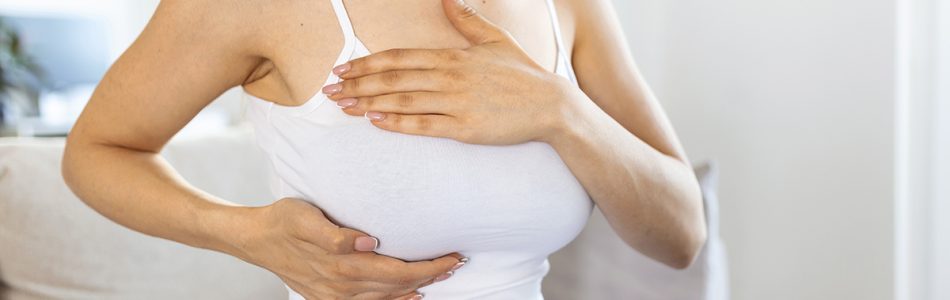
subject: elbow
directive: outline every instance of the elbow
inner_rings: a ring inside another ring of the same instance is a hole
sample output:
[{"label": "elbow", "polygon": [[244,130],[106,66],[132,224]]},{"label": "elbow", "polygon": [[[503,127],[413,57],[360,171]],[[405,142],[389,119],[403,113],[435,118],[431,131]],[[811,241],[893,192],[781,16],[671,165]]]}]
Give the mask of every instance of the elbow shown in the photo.
[{"label": "elbow", "polygon": [[81,137],[77,138],[75,134],[70,133],[66,140],[64,150],[61,158],[60,171],[62,179],[68,188],[81,200],[85,202],[85,198],[81,197],[81,191],[84,181],[83,179],[89,177],[84,169],[89,167],[91,156],[91,151],[95,145],[87,142]]},{"label": "elbow", "polygon": [[662,256],[661,262],[672,268],[680,270],[690,267],[695,261],[700,254],[708,239],[707,224],[704,213],[703,197],[697,184],[684,202],[691,204],[679,210],[681,213],[672,218],[678,221],[673,221],[671,228],[678,228],[671,232],[670,239],[667,239],[665,255]]},{"label": "elbow", "polygon": [[692,181],[690,187],[687,191],[685,203],[689,203],[682,210],[684,213],[680,215],[678,225],[680,229],[670,250],[671,253],[669,261],[665,263],[672,268],[680,270],[685,269],[691,266],[700,254],[706,243],[708,238],[707,225],[707,221],[704,214],[705,208],[702,192],[698,182]]},{"label": "elbow", "polygon": [[662,262],[672,268],[679,270],[685,269],[691,266],[699,255],[705,245],[707,238],[707,232],[705,226],[698,226],[698,227],[685,234],[681,242],[670,250],[668,259]]},{"label": "elbow", "polygon": [[77,148],[76,143],[67,138],[60,166],[60,170],[62,178],[67,186],[75,193],[75,180],[78,176],[76,175],[77,167],[76,168],[77,160],[77,151],[82,151]]}]

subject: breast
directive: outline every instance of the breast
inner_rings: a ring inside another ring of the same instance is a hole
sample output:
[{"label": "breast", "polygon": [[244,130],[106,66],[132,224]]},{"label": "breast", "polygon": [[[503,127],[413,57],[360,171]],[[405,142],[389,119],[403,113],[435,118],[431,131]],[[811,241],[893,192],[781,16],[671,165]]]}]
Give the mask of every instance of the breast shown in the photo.
[{"label": "breast", "polygon": [[260,145],[269,154],[279,181],[278,197],[297,197],[316,204],[337,224],[362,231],[380,239],[380,247],[376,252],[409,261],[435,258],[454,251],[469,255],[485,252],[520,253],[524,259],[543,259],[575,238],[586,223],[593,206],[591,199],[549,143],[535,142],[505,146],[474,145],[443,138],[410,135],[382,130],[372,125],[365,118],[346,115],[331,103],[323,103],[310,112],[289,114],[275,113],[261,99],[254,99],[249,107]]}]

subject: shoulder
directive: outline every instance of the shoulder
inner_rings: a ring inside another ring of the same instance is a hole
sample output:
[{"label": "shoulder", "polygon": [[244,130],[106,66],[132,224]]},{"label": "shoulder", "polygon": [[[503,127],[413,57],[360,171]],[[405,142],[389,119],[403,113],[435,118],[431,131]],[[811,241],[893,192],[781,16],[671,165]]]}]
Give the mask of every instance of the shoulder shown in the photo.
[{"label": "shoulder", "polygon": [[217,41],[234,40],[241,36],[249,34],[240,24],[240,20],[246,20],[253,6],[256,1],[222,1],[200,0],[161,0],[143,34],[149,34],[172,39],[184,43],[200,42],[202,44],[213,44]]},{"label": "shoulder", "polygon": [[595,24],[606,19],[614,18],[616,14],[612,0],[554,0],[555,2],[559,2],[558,6],[568,7],[572,16],[580,29],[591,23]]},{"label": "shoulder", "polygon": [[153,19],[184,23],[190,25],[233,24],[233,22],[251,11],[252,8],[261,7],[260,1],[223,1],[201,0],[161,0],[153,16]]},{"label": "shoulder", "polygon": [[592,45],[594,47],[600,47],[605,42],[619,42],[617,41],[610,41],[618,38],[622,35],[620,22],[612,0],[553,0],[562,2],[559,6],[563,5],[569,8],[575,27],[575,35],[574,46]]},{"label": "shoulder", "polygon": [[616,13],[613,5],[612,0],[549,0],[553,1],[558,10],[565,33],[571,33],[573,45],[591,40],[596,40],[596,36],[603,33],[606,28],[610,26],[611,21],[616,21]]},{"label": "shoulder", "polygon": [[[334,15],[330,1],[259,0],[162,0],[146,29],[185,43],[192,42],[198,43],[201,48],[227,47],[234,51],[243,50],[249,54],[259,56],[266,56],[276,42],[288,42],[277,38],[285,39],[292,36],[306,23],[319,22]],[[324,34],[320,30],[315,35]]]}]

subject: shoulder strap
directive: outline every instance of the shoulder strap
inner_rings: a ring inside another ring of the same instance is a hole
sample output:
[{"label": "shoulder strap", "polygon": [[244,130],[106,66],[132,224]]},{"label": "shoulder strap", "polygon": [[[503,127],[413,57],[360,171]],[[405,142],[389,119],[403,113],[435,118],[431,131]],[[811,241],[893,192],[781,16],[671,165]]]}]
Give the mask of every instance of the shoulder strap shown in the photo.
[{"label": "shoulder strap", "polygon": [[342,0],[332,0],[331,2],[335,12],[337,18],[343,32],[346,40],[349,41],[355,37],[355,32],[353,28],[349,17],[345,7]]},{"label": "shoulder strap", "polygon": [[[331,0],[335,12],[344,37],[344,44],[334,65],[335,66],[345,63],[353,54],[356,48],[356,44],[359,42],[346,9],[342,0]],[[331,74],[326,84],[338,82],[340,78],[331,72]]]},{"label": "shoulder strap", "polygon": [[576,77],[571,64],[571,58],[566,56],[565,46],[561,32],[561,28],[555,5],[552,0],[546,0],[549,10],[549,15],[551,19],[557,47],[557,55],[559,63],[563,62],[565,68],[566,66],[569,79],[576,84]]}]

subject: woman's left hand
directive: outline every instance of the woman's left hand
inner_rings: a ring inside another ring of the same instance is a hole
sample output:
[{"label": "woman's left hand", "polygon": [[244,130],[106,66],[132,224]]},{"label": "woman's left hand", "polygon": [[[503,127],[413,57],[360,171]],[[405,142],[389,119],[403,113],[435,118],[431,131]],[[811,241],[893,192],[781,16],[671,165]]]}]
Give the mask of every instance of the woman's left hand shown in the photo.
[{"label": "woman's left hand", "polygon": [[508,32],[491,23],[461,1],[443,0],[446,15],[453,24],[474,46],[466,49],[392,49],[357,59],[334,68],[334,72],[343,80],[339,83],[324,87],[323,92],[349,115],[365,115],[373,124],[381,129],[409,134],[451,138],[465,143],[499,145],[516,144],[534,140],[548,142],[557,137],[562,130],[565,116],[571,115],[571,102],[579,91],[566,79],[543,68],[529,57]]}]

